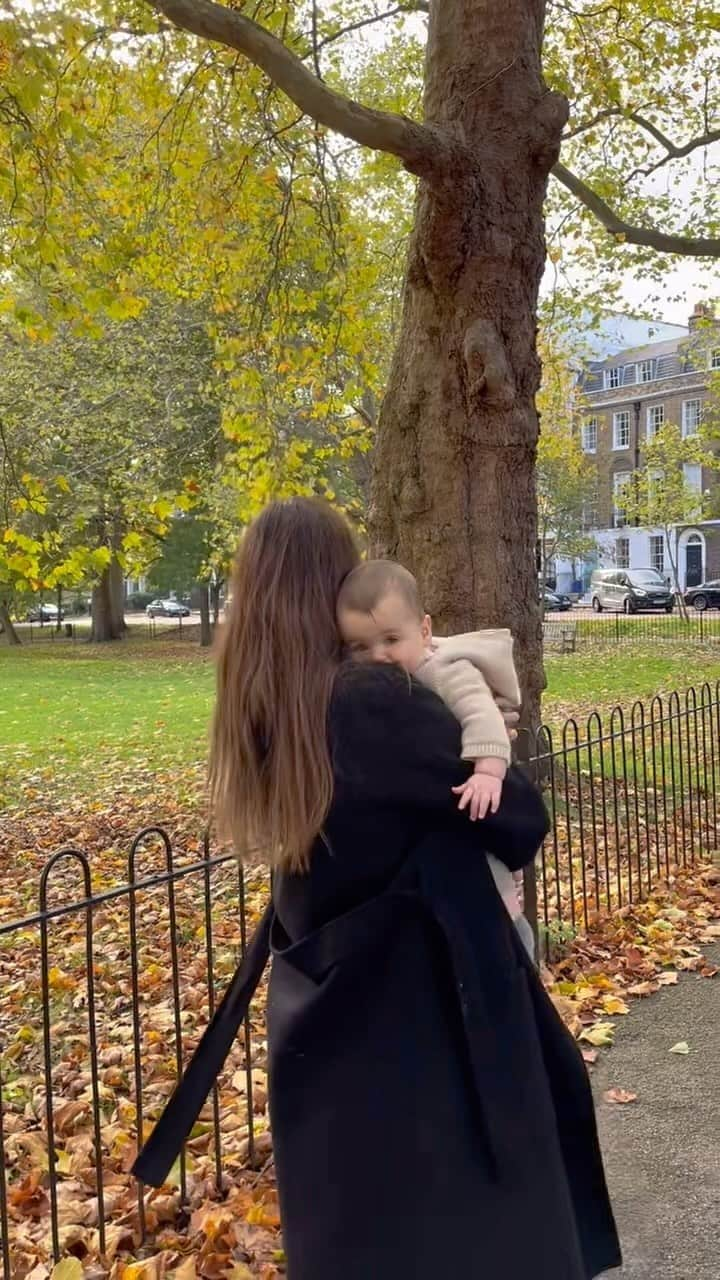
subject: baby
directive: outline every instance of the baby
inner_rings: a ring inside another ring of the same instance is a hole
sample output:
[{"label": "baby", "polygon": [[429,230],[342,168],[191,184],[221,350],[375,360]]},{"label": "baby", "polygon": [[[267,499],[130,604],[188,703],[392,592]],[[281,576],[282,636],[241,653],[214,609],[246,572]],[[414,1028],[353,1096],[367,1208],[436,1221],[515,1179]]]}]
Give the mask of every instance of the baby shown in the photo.
[{"label": "baby", "polygon": [[[459,809],[468,809],[472,821],[497,811],[511,754],[509,736],[496,699],[501,698],[512,707],[520,706],[520,691],[512,657],[512,640],[509,631],[495,630],[456,636],[448,639],[433,638],[431,620],[422,608],[416,579],[406,569],[392,561],[366,561],[350,573],[341,587],[338,603],[338,623],[348,651],[355,660],[394,662],[440,695],[462,727],[462,758],[474,762],[474,772],[464,785],[453,789],[459,798]],[[531,956],[534,951],[533,933],[520,908],[519,872],[516,878],[500,861],[489,855],[490,869],[501,896]]]}]

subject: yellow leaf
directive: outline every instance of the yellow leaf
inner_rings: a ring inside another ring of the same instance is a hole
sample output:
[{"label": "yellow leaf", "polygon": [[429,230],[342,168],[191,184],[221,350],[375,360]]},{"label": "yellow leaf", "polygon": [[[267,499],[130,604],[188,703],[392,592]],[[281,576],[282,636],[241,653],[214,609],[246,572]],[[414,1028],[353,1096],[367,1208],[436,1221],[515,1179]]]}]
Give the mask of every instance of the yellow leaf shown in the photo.
[{"label": "yellow leaf", "polygon": [[51,1273],[50,1280],[83,1280],[84,1274],[82,1264],[77,1258],[69,1257],[62,1260],[55,1265]]},{"label": "yellow leaf", "polygon": [[603,1008],[606,1013],[611,1016],[620,1015],[625,1015],[629,1013],[629,1007],[626,1002],[618,997],[612,996],[605,996],[602,1001]]},{"label": "yellow leaf", "polygon": [[614,1024],[607,1022],[598,1022],[583,1031],[579,1037],[581,1041],[585,1041],[597,1047],[609,1046],[612,1043],[614,1035]]},{"label": "yellow leaf", "polygon": [[686,1041],[676,1043],[668,1052],[678,1055],[687,1056],[690,1052],[690,1047]]},{"label": "yellow leaf", "polygon": [[[180,1266],[169,1274],[177,1280],[196,1280],[197,1275],[194,1257],[190,1256],[183,1261]],[[248,1276],[251,1274],[248,1272]]]}]

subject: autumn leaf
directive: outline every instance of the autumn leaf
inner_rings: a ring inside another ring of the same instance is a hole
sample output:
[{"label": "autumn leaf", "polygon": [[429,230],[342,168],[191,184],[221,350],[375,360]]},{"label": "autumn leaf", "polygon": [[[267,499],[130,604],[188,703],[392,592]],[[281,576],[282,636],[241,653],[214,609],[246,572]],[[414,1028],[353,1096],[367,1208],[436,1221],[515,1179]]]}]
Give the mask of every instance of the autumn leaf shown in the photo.
[{"label": "autumn leaf", "polygon": [[76,1257],[69,1257],[62,1260],[55,1265],[51,1273],[50,1280],[83,1280],[84,1272],[81,1262]]},{"label": "autumn leaf", "polygon": [[625,1105],[633,1103],[639,1099],[636,1093],[619,1088],[612,1088],[603,1094],[604,1101],[614,1104]]},{"label": "autumn leaf", "polygon": [[609,1046],[612,1042],[614,1037],[614,1024],[607,1022],[599,1022],[582,1031],[579,1038],[581,1041],[589,1043],[597,1047]]},{"label": "autumn leaf", "polygon": [[685,1041],[681,1041],[674,1045],[669,1051],[670,1053],[678,1055],[685,1056],[690,1053],[690,1045]]},{"label": "autumn leaf", "polygon": [[605,996],[602,1001],[602,1005],[604,1012],[611,1016],[620,1015],[627,1015],[630,1010],[626,1002],[617,996]]}]

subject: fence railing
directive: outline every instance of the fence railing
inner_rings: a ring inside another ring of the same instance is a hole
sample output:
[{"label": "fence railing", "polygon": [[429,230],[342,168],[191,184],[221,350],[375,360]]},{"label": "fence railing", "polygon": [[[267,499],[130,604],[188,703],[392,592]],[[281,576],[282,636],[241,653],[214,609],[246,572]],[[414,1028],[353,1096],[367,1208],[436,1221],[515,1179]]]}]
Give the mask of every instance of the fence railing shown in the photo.
[{"label": "fence railing", "polygon": [[720,782],[720,685],[708,685],[634,704],[628,712],[618,707],[604,717],[595,711],[583,723],[571,718],[558,730],[545,725],[525,743],[523,753],[545,794],[551,818],[551,831],[537,864],[538,919],[546,939],[556,927],[579,933],[588,930],[593,914],[605,914],[647,898],[653,884],[674,866],[686,867],[717,852],[720,838],[717,793]]},{"label": "fence railing", "polygon": [[569,651],[566,638],[570,633],[573,641],[572,648],[578,650],[591,650],[619,645],[628,646],[652,643],[708,645],[720,645],[720,613],[691,612],[686,619],[678,614],[643,614],[628,616],[618,613],[596,616],[579,616],[573,611],[548,615],[542,624],[545,650]]},{"label": "fence railing", "polygon": [[[77,619],[68,619],[61,622],[59,630],[55,622],[34,622],[16,623],[15,628],[22,642],[31,644],[46,643],[56,645],[90,641],[92,625],[88,617]],[[192,634],[191,628],[199,626],[197,618],[169,617],[146,617],[142,615],[135,615],[129,623],[127,631],[128,636],[140,636],[146,639],[155,639],[173,635],[182,637],[186,632]]]},{"label": "fence railing", "polygon": [[[108,885],[81,849],[61,850],[46,862],[39,884],[37,912],[0,925],[0,1252],[3,1280],[27,1272],[31,1258],[49,1260],[80,1249],[78,1230],[93,1230],[100,1254],[129,1238],[136,1253],[152,1238],[167,1211],[168,1195],[137,1187],[128,1174],[136,1149],[158,1115],[238,961],[268,894],[267,876],[257,871],[244,872],[230,855],[212,856],[206,839],[196,856],[177,855],[166,832],[153,826],[138,834],[129,852],[126,884]],[[545,794],[553,824],[537,867],[539,922],[546,945],[556,930],[583,933],[595,916],[644,899],[658,879],[718,850],[717,784],[720,767],[720,685],[705,686],[623,710],[539,730],[520,746]],[[193,1185],[222,1187],[222,1175],[258,1167],[268,1159],[262,992],[171,1177],[174,1212],[179,1213]]]}]

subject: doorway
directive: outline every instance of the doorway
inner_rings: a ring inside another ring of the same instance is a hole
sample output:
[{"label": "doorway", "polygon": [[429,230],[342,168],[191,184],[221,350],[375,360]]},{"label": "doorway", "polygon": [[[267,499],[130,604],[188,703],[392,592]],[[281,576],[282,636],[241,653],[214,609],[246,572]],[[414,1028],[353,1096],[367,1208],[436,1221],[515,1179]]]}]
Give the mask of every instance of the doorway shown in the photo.
[{"label": "doorway", "polygon": [[699,586],[703,579],[703,547],[701,538],[697,535],[691,535],[686,544],[686,562],[685,585],[687,589]]}]

